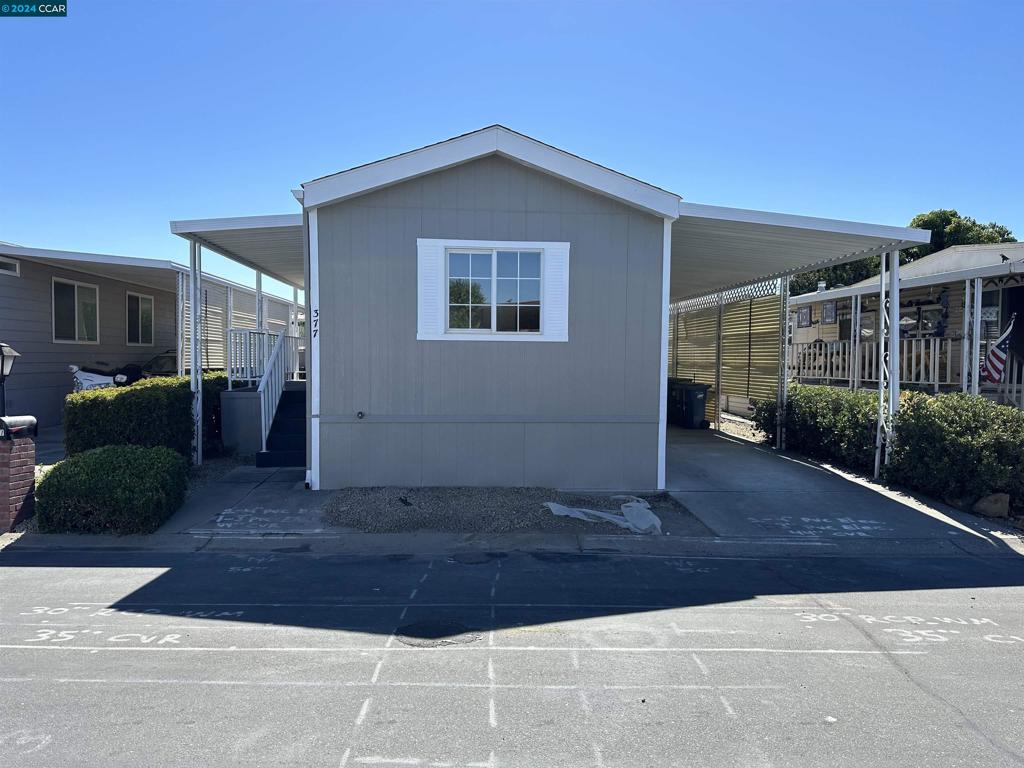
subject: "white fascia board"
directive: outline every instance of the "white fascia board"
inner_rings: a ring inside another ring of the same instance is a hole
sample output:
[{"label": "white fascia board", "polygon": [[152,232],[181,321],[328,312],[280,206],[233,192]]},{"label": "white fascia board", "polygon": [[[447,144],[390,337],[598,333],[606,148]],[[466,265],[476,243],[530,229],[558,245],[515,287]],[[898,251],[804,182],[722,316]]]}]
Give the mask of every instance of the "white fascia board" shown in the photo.
[{"label": "white fascia board", "polygon": [[497,149],[498,153],[592,190],[665,218],[676,219],[681,201],[679,196],[516,133],[506,130],[499,130],[497,137]]},{"label": "white fascia board", "polygon": [[892,242],[902,241],[902,247],[929,243],[931,239],[931,230],[839,220],[745,209],[723,207],[686,202],[680,202],[678,216],[747,223],[879,238]]},{"label": "white fascia board", "polygon": [[301,230],[302,224],[302,214],[278,214],[272,215],[237,217],[170,221],[170,230],[172,234],[185,235],[227,230],[264,229],[269,228],[294,227]]},{"label": "white fascia board", "polygon": [[303,194],[303,205],[308,209],[339,201],[488,155],[497,152],[497,129],[490,128],[375,162],[302,184]]},{"label": "white fascia board", "polygon": [[662,217],[677,218],[680,198],[676,195],[593,163],[499,126],[495,126],[303,184],[304,197],[303,204],[308,209],[336,202],[493,154],[501,155]]}]

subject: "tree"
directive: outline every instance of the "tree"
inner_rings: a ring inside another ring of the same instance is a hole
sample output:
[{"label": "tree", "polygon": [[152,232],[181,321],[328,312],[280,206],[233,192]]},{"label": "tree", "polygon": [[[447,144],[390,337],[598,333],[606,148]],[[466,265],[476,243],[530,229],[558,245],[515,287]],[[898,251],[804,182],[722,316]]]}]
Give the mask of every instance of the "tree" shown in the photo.
[{"label": "tree", "polygon": [[[931,230],[932,238],[929,244],[909,248],[901,252],[901,264],[908,263],[933,253],[955,245],[1018,242],[1006,226],[993,222],[983,224],[970,217],[963,217],[954,209],[937,209],[914,217],[910,223],[911,227]],[[828,288],[855,283],[878,275],[880,270],[880,257],[873,256],[861,260],[796,275],[790,280],[790,294],[795,296],[815,291],[819,281],[824,280]]]}]

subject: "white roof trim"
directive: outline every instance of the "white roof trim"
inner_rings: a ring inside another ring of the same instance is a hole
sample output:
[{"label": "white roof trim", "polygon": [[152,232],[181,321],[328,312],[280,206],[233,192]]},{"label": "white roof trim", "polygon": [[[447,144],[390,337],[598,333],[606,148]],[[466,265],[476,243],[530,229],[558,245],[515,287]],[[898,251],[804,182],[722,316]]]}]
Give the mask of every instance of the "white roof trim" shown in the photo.
[{"label": "white roof trim", "polygon": [[708,205],[681,201],[679,205],[679,216],[759,224],[833,233],[883,238],[893,242],[901,241],[908,246],[929,243],[931,238],[931,230],[805,216],[745,209]]},{"label": "white roof trim", "polygon": [[303,184],[303,204],[308,209],[336,202],[493,154],[504,156],[591,190],[662,217],[677,218],[679,208],[679,196],[591,162],[500,126],[492,126],[465,135],[308,182]]},{"label": "white roof trim", "polygon": [[[1019,262],[1010,262],[1003,264],[985,265],[973,268],[900,279],[900,290],[927,286],[954,283],[970,279],[1008,276],[1016,274],[1024,274],[1024,265]],[[797,305],[809,304],[857,295],[869,295],[879,292],[879,277],[875,276],[867,282],[791,297],[790,304]]]},{"label": "white roof trim", "polygon": [[270,215],[170,221],[170,230],[172,234],[184,235],[196,232],[208,232],[222,230],[253,229],[288,227],[302,227],[302,214],[278,214]]}]

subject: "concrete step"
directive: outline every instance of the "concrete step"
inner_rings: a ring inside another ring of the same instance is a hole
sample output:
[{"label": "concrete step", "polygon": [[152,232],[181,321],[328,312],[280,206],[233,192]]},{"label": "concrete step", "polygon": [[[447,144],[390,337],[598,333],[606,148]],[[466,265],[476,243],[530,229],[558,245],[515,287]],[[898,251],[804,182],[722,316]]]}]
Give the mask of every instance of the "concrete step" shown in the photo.
[{"label": "concrete step", "polygon": [[301,450],[271,450],[257,452],[255,458],[257,467],[301,467],[305,466],[305,449]]}]

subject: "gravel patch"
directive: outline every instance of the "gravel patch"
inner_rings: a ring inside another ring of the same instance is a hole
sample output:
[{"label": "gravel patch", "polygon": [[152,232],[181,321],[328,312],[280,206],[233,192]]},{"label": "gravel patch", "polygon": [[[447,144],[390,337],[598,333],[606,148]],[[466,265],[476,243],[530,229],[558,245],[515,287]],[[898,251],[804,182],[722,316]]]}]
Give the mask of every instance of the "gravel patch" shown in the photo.
[{"label": "gravel patch", "polygon": [[[542,488],[410,488],[374,487],[344,489],[335,493],[324,509],[324,519],[331,525],[363,532],[386,533],[427,531],[461,533],[551,532],[555,533],[628,534],[626,530],[609,523],[591,523],[555,515],[542,504],[549,501],[568,506],[618,512],[620,505],[607,494],[572,493]],[[665,493],[641,495],[662,520],[663,529],[703,528],[680,503]]]},{"label": "gravel patch", "polygon": [[721,423],[721,432],[736,437],[757,443],[763,443],[766,439],[766,435],[761,431],[755,427],[752,421],[734,415],[723,413]]}]

